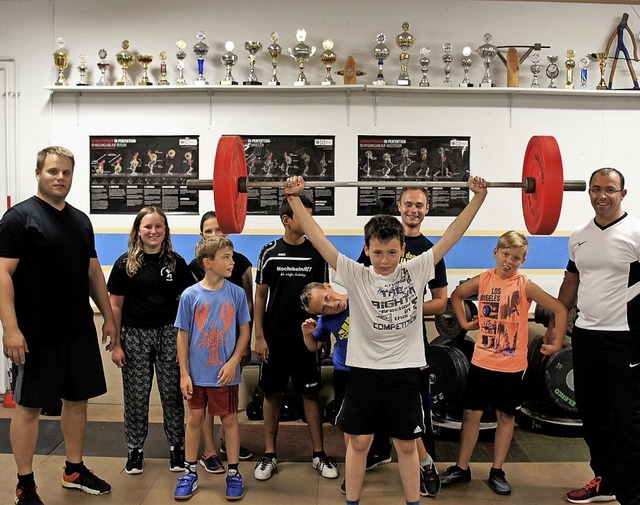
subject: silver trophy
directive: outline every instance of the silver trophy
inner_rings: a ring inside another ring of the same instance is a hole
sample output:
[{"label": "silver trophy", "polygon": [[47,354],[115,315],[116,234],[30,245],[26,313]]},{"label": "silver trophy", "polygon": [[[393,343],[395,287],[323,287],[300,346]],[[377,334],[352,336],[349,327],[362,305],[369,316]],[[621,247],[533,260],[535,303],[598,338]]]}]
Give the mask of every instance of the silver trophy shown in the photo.
[{"label": "silver trophy", "polygon": [[256,54],[262,50],[263,46],[262,42],[251,41],[247,41],[244,45],[245,50],[249,51],[248,61],[249,59],[249,75],[247,80],[243,82],[243,85],[262,85],[262,82],[258,81],[257,77],[255,73],[255,68]]},{"label": "silver trophy", "polygon": [[545,72],[550,81],[548,88],[557,88],[555,81],[559,74],[559,70],[556,64],[559,57],[556,55],[548,55],[547,58],[549,62],[549,66],[548,64]]},{"label": "silver trophy", "polygon": [[542,68],[540,64],[540,54],[536,52],[531,55],[531,60],[532,64],[530,67],[533,77],[531,85],[532,88],[540,88],[540,84],[538,78]]},{"label": "silver trophy", "polygon": [[470,80],[469,75],[469,71],[472,64],[471,53],[471,49],[469,46],[465,46],[462,51],[462,57],[461,64],[463,68],[464,74],[463,80],[459,85],[459,87],[474,87]]},{"label": "silver trophy", "polygon": [[419,81],[419,86],[424,87],[429,87],[430,85],[427,75],[430,62],[429,56],[431,49],[425,46],[420,49],[420,53],[421,57],[419,61],[422,73],[422,78],[420,82]]},{"label": "silver trophy", "polygon": [[86,86],[88,85],[86,81],[87,67],[86,63],[87,61],[87,57],[85,54],[81,54],[78,59],[80,64],[76,67],[79,73],[79,82],[75,85],[80,86]]},{"label": "silver trophy", "polygon": [[321,83],[321,85],[334,85],[336,84],[331,75],[331,70],[333,65],[337,59],[337,55],[333,50],[334,44],[333,40],[329,38],[323,40],[323,47],[324,51],[321,53],[320,58],[326,69],[326,74],[324,79]]},{"label": "silver trophy", "polygon": [[574,59],[575,54],[575,50],[570,49],[566,51],[566,55],[567,59],[566,59],[564,64],[566,69],[566,74],[565,89],[574,89],[573,78],[574,70],[576,63]]},{"label": "silver trophy", "polygon": [[389,57],[390,52],[389,48],[385,44],[386,38],[386,34],[381,33],[376,36],[377,45],[373,48],[372,53],[373,57],[377,60],[378,70],[376,78],[372,83],[374,85],[380,86],[387,85],[383,74],[383,70],[384,60]]},{"label": "silver trophy", "polygon": [[454,86],[450,78],[451,70],[451,62],[453,61],[453,57],[451,53],[453,48],[451,43],[447,42],[442,45],[444,53],[442,58],[444,65],[445,80],[443,82],[443,86],[448,87]]},{"label": "silver trophy", "polygon": [[276,69],[279,57],[281,56],[282,48],[277,42],[278,38],[278,34],[276,32],[272,32],[270,36],[271,43],[267,49],[272,61],[272,77],[268,85],[273,85],[277,86],[281,84],[277,76]]},{"label": "silver trophy", "polygon": [[497,53],[497,49],[495,45],[492,44],[492,35],[487,32],[484,36],[485,43],[476,49],[478,53],[483,59],[484,67],[485,69],[484,74],[479,87],[492,87],[493,84],[490,71],[491,61]]},{"label": "silver trophy", "polygon": [[69,55],[68,51],[64,48],[65,42],[63,38],[58,38],[56,42],[58,49],[53,53],[54,63],[58,71],[57,81],[54,84],[57,86],[61,86],[66,85],[66,81],[64,71],[69,63]]},{"label": "silver trophy", "polygon": [[184,71],[185,65],[184,61],[187,55],[184,50],[186,47],[186,42],[180,38],[176,43],[178,50],[176,54],[177,61],[176,67],[178,71],[178,78],[176,82],[177,85],[185,85],[188,83],[184,77]]},{"label": "silver trophy", "polygon": [[105,59],[107,55],[107,51],[104,49],[99,49],[98,55],[100,59],[97,64],[101,74],[99,79],[96,83],[97,86],[106,86],[111,84],[106,80],[106,72],[110,65]]},{"label": "silver trophy", "polygon": [[314,53],[315,55],[316,48],[308,46],[305,42],[307,34],[305,29],[298,29],[296,33],[296,37],[298,44],[292,48],[288,48],[288,53],[298,64],[300,70],[297,81],[294,82],[294,86],[303,86],[311,84],[307,80],[304,71],[305,64]]},{"label": "silver trophy", "polygon": [[225,44],[225,48],[226,52],[221,56],[221,60],[226,69],[226,73],[224,79],[220,81],[220,85],[237,85],[238,83],[234,79],[232,75],[232,70],[233,66],[237,63],[238,57],[233,51],[235,44],[231,41],[227,41]]},{"label": "silver trophy", "polygon": [[580,76],[581,80],[580,89],[587,89],[588,73],[588,69],[590,65],[589,59],[585,57],[579,60]]},{"label": "silver trophy", "polygon": [[198,41],[193,47],[193,51],[197,58],[198,70],[198,75],[195,81],[194,80],[194,85],[199,86],[203,86],[209,84],[204,77],[204,57],[208,54],[209,50],[208,45],[204,41],[206,36],[203,31],[199,31],[196,35]]},{"label": "silver trophy", "polygon": [[401,49],[401,54],[399,55],[401,71],[397,80],[396,84],[400,86],[410,86],[411,83],[408,72],[408,63],[410,56],[407,51],[412,46],[415,41],[415,37],[408,32],[410,26],[408,22],[404,22],[402,25],[403,32],[397,35],[395,39],[396,43]]}]

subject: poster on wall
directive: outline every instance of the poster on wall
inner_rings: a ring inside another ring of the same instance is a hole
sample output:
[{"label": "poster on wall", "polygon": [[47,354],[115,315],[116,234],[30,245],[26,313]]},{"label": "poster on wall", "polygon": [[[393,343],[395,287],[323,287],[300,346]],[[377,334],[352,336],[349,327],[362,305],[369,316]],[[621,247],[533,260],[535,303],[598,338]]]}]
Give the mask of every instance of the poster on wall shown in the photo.
[{"label": "poster on wall", "polygon": [[[244,143],[247,166],[248,178],[250,182],[283,182],[288,176],[301,175],[308,181],[320,182],[335,180],[335,136],[322,135],[308,136],[239,135]],[[283,185],[276,187],[248,187],[248,215],[278,215],[280,203],[283,197]],[[304,190],[314,201],[314,215],[334,215],[334,188],[315,187]]]},{"label": "poster on wall", "polygon": [[[466,184],[470,174],[470,137],[420,136],[382,136],[360,135],[358,139],[358,181],[366,184],[358,189],[358,215],[367,216],[378,214],[398,214],[397,207],[401,189],[393,186],[394,181],[403,182],[415,182],[417,186],[426,181],[457,181],[461,183],[459,187],[445,188],[428,188],[430,199],[429,216],[457,216],[469,201],[469,194]],[[367,181],[382,181],[389,184],[384,188],[366,187]]]},{"label": "poster on wall", "polygon": [[100,135],[90,137],[90,213],[95,214],[136,214],[143,206],[157,206],[169,213],[184,214],[198,214],[198,191],[186,189],[186,180],[197,179],[199,175],[199,135],[179,136],[152,136]]}]

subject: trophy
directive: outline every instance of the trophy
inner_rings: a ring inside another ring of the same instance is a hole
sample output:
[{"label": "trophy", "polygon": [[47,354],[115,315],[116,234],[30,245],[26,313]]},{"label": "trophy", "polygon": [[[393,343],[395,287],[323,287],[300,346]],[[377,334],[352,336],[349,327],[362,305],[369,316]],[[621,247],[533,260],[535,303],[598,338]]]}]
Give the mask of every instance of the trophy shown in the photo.
[{"label": "trophy", "polygon": [[430,62],[429,56],[431,49],[425,46],[420,49],[420,53],[421,57],[419,61],[422,73],[422,78],[420,82],[419,81],[419,86],[424,87],[429,87],[430,85],[427,76],[428,69]]},{"label": "trophy", "polygon": [[409,22],[404,22],[402,25],[403,32],[397,35],[395,39],[396,43],[401,49],[401,53],[399,57],[401,65],[401,71],[397,80],[396,84],[400,86],[410,86],[411,83],[408,72],[408,61],[410,56],[407,50],[412,46],[415,41],[414,36],[407,32],[410,27]]},{"label": "trophy", "polygon": [[86,62],[88,57],[84,54],[81,54],[78,59],[79,59],[79,64],[77,68],[80,76],[79,83],[78,81],[77,86],[87,86],[86,78],[87,68]]},{"label": "trophy", "polygon": [[138,85],[143,86],[153,85],[148,76],[148,67],[153,60],[153,56],[149,54],[138,54],[136,58],[143,68],[143,75],[141,79],[138,83]]},{"label": "trophy", "polygon": [[116,82],[116,85],[121,86],[130,85],[131,82],[127,74],[127,70],[134,61],[134,57],[132,53],[128,51],[129,45],[129,41],[125,39],[122,43],[122,50],[116,54],[116,60],[122,67],[123,72],[120,80]]},{"label": "trophy", "polygon": [[587,89],[588,71],[590,64],[589,60],[585,57],[579,60],[579,66],[581,70],[580,73],[581,80],[580,89]]},{"label": "trophy", "polygon": [[197,86],[201,86],[208,85],[208,83],[204,77],[203,73],[204,71],[204,57],[208,54],[209,50],[208,45],[203,42],[206,37],[204,31],[200,31],[195,35],[198,41],[193,47],[193,51],[197,58],[198,71],[198,75],[194,83]]},{"label": "trophy", "polygon": [[167,55],[166,51],[162,51],[159,55],[161,61],[160,66],[160,72],[161,78],[158,82],[157,84],[160,85],[168,85],[170,84],[166,77],[167,77],[167,67],[166,63]]},{"label": "trophy", "polygon": [[557,78],[559,74],[559,70],[556,64],[559,57],[556,55],[550,55],[546,57],[550,63],[547,67],[545,72],[550,81],[548,88],[557,88],[555,82],[555,78]]},{"label": "trophy", "polygon": [[335,85],[335,81],[333,79],[331,75],[331,69],[337,58],[336,54],[333,50],[334,44],[333,40],[329,38],[323,40],[323,47],[324,51],[321,53],[320,58],[322,62],[326,68],[326,75],[324,79],[321,83],[321,85]]},{"label": "trophy", "polygon": [[490,33],[486,33],[484,36],[485,43],[479,47],[478,47],[477,51],[483,59],[485,69],[484,74],[479,87],[492,87],[493,85],[491,76],[490,71],[491,59],[495,56],[497,52],[497,48],[492,43],[492,36]]},{"label": "trophy", "polygon": [[609,89],[606,83],[604,78],[605,74],[606,62],[609,56],[608,52],[599,52],[595,54],[599,61],[600,77],[600,81],[596,88],[596,89],[601,90],[605,90]]},{"label": "trophy", "polygon": [[445,65],[444,69],[445,75],[445,79],[443,82],[443,86],[450,87],[454,85],[450,78],[451,68],[451,62],[453,61],[453,57],[451,53],[452,49],[452,44],[448,42],[445,42],[442,47],[445,54],[441,57]]},{"label": "trophy", "polygon": [[105,59],[107,55],[107,51],[104,49],[99,49],[98,55],[100,59],[97,64],[97,66],[101,73],[99,80],[96,83],[97,86],[105,86],[110,84],[106,79],[106,72],[110,65]]},{"label": "trophy", "polygon": [[238,57],[232,52],[236,45],[231,41],[227,41],[224,46],[227,52],[222,55],[221,58],[222,63],[224,64],[226,69],[226,73],[224,79],[220,81],[220,85],[236,85],[238,84],[234,79],[232,75],[232,67],[237,63]]},{"label": "trophy", "polygon": [[386,85],[386,82],[384,78],[383,71],[384,60],[389,56],[390,52],[389,48],[385,44],[386,39],[386,35],[382,33],[377,35],[376,40],[379,43],[373,48],[372,53],[373,57],[377,60],[378,68],[378,72],[376,78],[372,83],[374,85]]},{"label": "trophy", "polygon": [[271,42],[267,49],[271,58],[272,62],[272,77],[268,85],[280,85],[276,72],[277,63],[282,51],[281,46],[277,42],[278,38],[278,34],[276,32],[272,32],[270,36]]},{"label": "trophy", "polygon": [[471,53],[471,49],[469,46],[465,46],[462,51],[463,58],[462,58],[461,62],[464,72],[464,77],[462,81],[459,85],[459,87],[473,87],[473,85],[470,81],[469,76],[469,71],[472,64]]},{"label": "trophy", "polygon": [[261,42],[249,41],[244,43],[244,47],[249,53],[248,60],[249,58],[249,66],[250,70],[248,79],[242,83],[244,85],[262,85],[262,82],[258,81],[257,77],[255,73],[255,68],[256,54],[263,49],[263,45]]},{"label": "trophy", "polygon": [[575,54],[574,50],[570,49],[566,51],[567,60],[565,62],[565,66],[567,74],[566,73],[565,89],[574,89],[573,78],[573,74],[576,63],[573,58]]},{"label": "trophy", "polygon": [[532,54],[531,58],[532,64],[530,67],[533,77],[531,85],[532,88],[540,88],[540,84],[538,78],[539,75],[542,69],[540,64],[540,54],[536,52]]},{"label": "trophy", "polygon": [[309,58],[314,55],[317,48],[308,46],[305,42],[307,34],[305,29],[298,29],[296,33],[296,37],[298,44],[292,48],[288,48],[288,54],[298,63],[300,72],[297,80],[294,84],[294,86],[304,86],[309,84],[304,73],[304,67]]},{"label": "trophy", "polygon": [[177,85],[185,85],[188,83],[184,77],[184,68],[185,66],[184,61],[187,55],[184,50],[186,47],[186,42],[181,39],[176,42],[176,46],[178,47],[178,52],[176,53],[176,57],[178,61],[176,67],[178,70],[178,78],[176,82]]},{"label": "trophy", "polygon": [[54,64],[58,70],[58,76],[56,81],[54,84],[57,86],[61,86],[66,85],[66,79],[65,81],[64,71],[68,65],[69,61],[69,55],[65,48],[64,50],[65,42],[63,38],[57,38],[56,44],[58,48],[53,54]]}]

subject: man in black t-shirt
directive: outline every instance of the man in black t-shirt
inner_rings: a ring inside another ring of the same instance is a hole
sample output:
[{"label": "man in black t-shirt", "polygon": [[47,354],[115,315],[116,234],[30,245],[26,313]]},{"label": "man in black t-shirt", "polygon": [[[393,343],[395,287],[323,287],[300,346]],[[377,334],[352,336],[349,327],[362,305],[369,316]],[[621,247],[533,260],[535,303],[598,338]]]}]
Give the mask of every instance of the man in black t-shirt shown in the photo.
[{"label": "man in black t-shirt", "polygon": [[8,210],[0,222],[0,317],[3,327],[3,352],[18,368],[14,397],[17,404],[12,418],[10,437],[18,474],[16,504],[42,505],[37,492],[32,468],[40,411],[62,400],[61,425],[65,442],[66,460],[62,478],[63,487],[82,490],[91,494],[109,494],[111,486],[85,467],[82,459],[87,416],[87,400],[106,393],[106,385],[90,301],[91,297],[103,316],[102,341],[110,351],[116,331],[103,273],[96,253],[92,225],[85,214],[65,202],[73,180],[74,156],[68,149],[53,146],[38,152],[35,174],[38,183],[36,195]]}]

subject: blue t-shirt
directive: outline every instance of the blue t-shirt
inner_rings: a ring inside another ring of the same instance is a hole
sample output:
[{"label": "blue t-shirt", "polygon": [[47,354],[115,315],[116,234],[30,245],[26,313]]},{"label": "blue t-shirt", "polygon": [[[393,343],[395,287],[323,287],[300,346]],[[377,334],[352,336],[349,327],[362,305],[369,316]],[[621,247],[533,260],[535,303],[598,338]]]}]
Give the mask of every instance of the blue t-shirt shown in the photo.
[{"label": "blue t-shirt", "polygon": [[320,342],[325,342],[330,340],[330,335],[333,334],[336,340],[333,352],[333,364],[335,369],[343,371],[349,371],[350,367],[346,365],[346,359],[350,320],[348,302],[347,300],[347,308],[342,312],[338,314],[327,315],[319,316],[317,324],[317,330],[313,333],[313,337]]},{"label": "blue t-shirt", "polygon": [[[206,387],[221,387],[218,383],[218,373],[234,352],[237,340],[237,328],[250,321],[250,317],[246,295],[243,289],[226,280],[223,286],[216,290],[206,289],[199,283],[187,288],[181,296],[175,326],[189,334],[189,372],[194,385]],[[228,385],[238,385],[241,380],[240,365],[238,365],[234,378]]]}]

